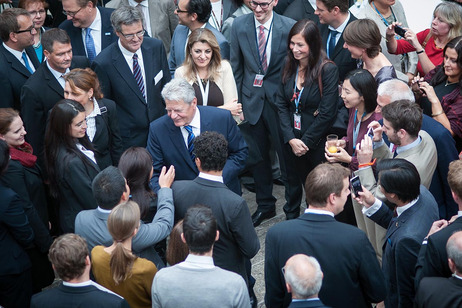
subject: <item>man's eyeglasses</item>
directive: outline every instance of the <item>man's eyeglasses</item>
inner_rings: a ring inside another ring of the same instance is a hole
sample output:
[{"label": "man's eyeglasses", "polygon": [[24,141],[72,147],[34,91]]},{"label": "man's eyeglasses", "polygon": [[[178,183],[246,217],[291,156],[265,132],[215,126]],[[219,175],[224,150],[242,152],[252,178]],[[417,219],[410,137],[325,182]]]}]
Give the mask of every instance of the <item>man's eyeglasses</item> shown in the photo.
[{"label": "man's eyeglasses", "polygon": [[33,32],[35,29],[33,26],[29,28],[28,29],[16,31],[15,33],[20,34],[18,33],[22,33],[29,32],[30,34],[34,34]]},{"label": "man's eyeglasses", "polygon": [[177,4],[176,8],[176,12],[179,13],[190,13],[186,10],[181,10]]},{"label": "man's eyeglasses", "polygon": [[71,18],[75,17],[75,15],[79,13],[84,7],[81,7],[79,10],[74,12],[68,11],[63,10],[62,13],[67,16],[70,16]]},{"label": "man's eyeglasses", "polygon": [[138,38],[142,39],[145,33],[145,30],[142,30],[134,34],[124,34],[121,32],[120,32],[126,39],[130,40],[134,38],[135,36],[135,34]]},{"label": "man's eyeglasses", "polygon": [[269,6],[273,1],[273,0],[269,2],[265,2],[259,3],[254,1],[250,1],[250,4],[251,8],[256,9],[259,5],[261,9],[265,10],[269,8]]}]

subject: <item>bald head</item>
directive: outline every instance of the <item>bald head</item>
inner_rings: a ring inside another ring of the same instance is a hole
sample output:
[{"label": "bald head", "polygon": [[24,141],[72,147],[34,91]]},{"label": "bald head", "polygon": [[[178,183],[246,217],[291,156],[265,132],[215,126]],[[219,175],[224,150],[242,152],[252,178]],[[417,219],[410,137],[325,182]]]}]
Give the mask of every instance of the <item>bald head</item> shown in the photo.
[{"label": "bald head", "polygon": [[317,260],[313,257],[302,254],[297,254],[288,259],[284,267],[285,272],[284,275],[286,282],[286,286],[289,293],[292,293],[292,298],[297,299],[315,298],[317,297],[322,284],[323,274]]},{"label": "bald head", "polygon": [[446,247],[448,258],[449,266],[452,272],[457,274],[458,275],[462,275],[462,231],[458,231],[453,234],[448,240]]},{"label": "bald head", "polygon": [[377,102],[376,113],[381,113],[381,109],[385,106],[393,102],[400,100],[408,100],[414,103],[415,102],[415,98],[411,90],[408,85],[404,82],[398,79],[392,79],[384,82],[380,84],[377,90]]}]

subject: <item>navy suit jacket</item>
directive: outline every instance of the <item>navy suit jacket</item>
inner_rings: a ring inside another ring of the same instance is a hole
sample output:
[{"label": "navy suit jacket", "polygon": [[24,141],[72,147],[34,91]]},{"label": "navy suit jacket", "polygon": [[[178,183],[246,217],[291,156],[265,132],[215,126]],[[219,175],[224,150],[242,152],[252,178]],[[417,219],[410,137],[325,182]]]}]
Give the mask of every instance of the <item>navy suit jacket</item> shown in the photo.
[{"label": "navy suit jacket", "polygon": [[324,305],[321,300],[317,299],[316,300],[304,301],[296,301],[295,303],[293,300],[289,306],[289,308],[329,308],[329,307]]},{"label": "navy suit jacket", "polygon": [[[314,10],[309,1],[303,0],[294,0],[287,8],[284,12],[284,16],[291,18],[297,21],[304,19],[308,19],[314,21],[315,23],[319,23],[319,19],[317,15],[315,15]],[[280,4],[281,3],[278,3],[278,4],[277,8]]]},{"label": "navy suit jacket", "polygon": [[[182,65],[185,59],[185,46],[187,43],[188,38],[189,28],[183,25],[178,25],[175,30],[173,35],[172,40],[168,62],[169,67],[171,76],[173,77],[176,69]],[[211,30],[215,36],[219,45],[222,59],[230,60],[230,46],[228,42],[221,32],[220,32],[208,23],[206,23],[205,28]]]},{"label": "navy suit jacket", "polygon": [[422,279],[422,282],[416,295],[416,300],[415,308],[434,307],[457,308],[462,307],[462,280],[455,277],[448,278],[434,277]]},{"label": "navy suit jacket", "polygon": [[[0,93],[1,97],[0,102],[0,108],[13,108],[16,110],[21,110],[20,97],[22,87],[32,74],[27,69],[15,56],[6,49],[0,41]],[[37,69],[40,67],[40,63],[32,46],[25,49],[25,50],[32,63],[28,63]]]},{"label": "navy suit jacket", "polygon": [[[118,38],[113,29],[110,19],[111,15],[114,10],[109,8],[97,7],[100,12],[101,16],[101,23],[102,27],[101,32],[101,52],[107,47],[114,42],[118,41]],[[65,30],[69,36],[71,40],[72,49],[73,55],[83,56],[87,56],[84,43],[82,39],[82,28],[74,27],[71,20],[66,20],[60,24],[58,28]]]},{"label": "navy suit jacket", "polygon": [[415,268],[422,241],[427,234],[433,222],[438,219],[438,206],[435,200],[431,194],[425,187],[421,185],[419,199],[414,205],[405,211],[398,218],[393,218],[393,211],[388,208],[385,204],[375,213],[370,218],[383,227],[387,229],[383,250],[382,267],[387,285],[388,296],[385,300],[386,307],[404,308],[413,306],[415,292],[414,287]]},{"label": "navy suit jacket", "polygon": [[104,97],[112,100],[116,102],[119,124],[119,131],[122,138],[124,150],[132,146],[146,147],[146,142],[148,135],[148,131],[150,122],[155,120],[165,114],[165,104],[161,96],[161,91],[165,84],[169,82],[171,78],[169,73],[165,50],[161,41],[153,38],[144,37],[141,47],[145,73],[145,92],[147,95],[147,101],[143,96],[141,91],[138,86],[135,78],[121,51],[117,42],[114,43],[100,53],[92,63],[92,67],[97,74],[103,91]]},{"label": "navy suit jacket", "polygon": [[[158,180],[159,175],[163,166],[175,165],[175,180],[192,180],[196,178],[199,172],[189,153],[183,138],[180,127],[176,127],[167,114],[162,117],[150,124],[149,134],[147,148],[151,155],[153,160],[154,173],[151,181],[151,185],[155,192],[159,189]],[[241,195],[241,189],[238,177],[239,172],[244,168],[246,159],[248,155],[248,148],[230,112],[219,108],[207,106],[196,106],[200,112],[201,132],[210,131],[214,131],[224,135],[228,143],[228,158],[223,171],[223,176],[225,184],[234,192]]]}]

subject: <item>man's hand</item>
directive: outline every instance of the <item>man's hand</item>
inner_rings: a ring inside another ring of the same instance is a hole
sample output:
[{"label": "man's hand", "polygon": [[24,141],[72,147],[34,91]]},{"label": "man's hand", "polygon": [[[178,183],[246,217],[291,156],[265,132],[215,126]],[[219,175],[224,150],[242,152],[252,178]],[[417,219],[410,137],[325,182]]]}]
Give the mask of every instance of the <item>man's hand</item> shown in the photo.
[{"label": "man's hand", "polygon": [[442,220],[435,221],[432,225],[427,235],[427,238],[433,234],[443,229],[448,226],[448,221],[444,220],[446,219],[440,219]]},{"label": "man's hand", "polygon": [[367,208],[371,207],[375,202],[376,199],[372,193],[363,186],[361,184],[363,192],[358,192],[358,196],[356,196],[352,191],[352,196],[358,203],[363,205]]},{"label": "man's hand", "polygon": [[372,140],[370,136],[365,136],[361,143],[358,143],[356,147],[356,154],[357,156],[358,164],[366,164],[372,162],[373,152]]},{"label": "man's hand", "polygon": [[294,154],[299,157],[306,154],[307,153],[309,149],[308,148],[302,140],[295,138],[294,138],[289,141],[289,145],[290,145]]}]

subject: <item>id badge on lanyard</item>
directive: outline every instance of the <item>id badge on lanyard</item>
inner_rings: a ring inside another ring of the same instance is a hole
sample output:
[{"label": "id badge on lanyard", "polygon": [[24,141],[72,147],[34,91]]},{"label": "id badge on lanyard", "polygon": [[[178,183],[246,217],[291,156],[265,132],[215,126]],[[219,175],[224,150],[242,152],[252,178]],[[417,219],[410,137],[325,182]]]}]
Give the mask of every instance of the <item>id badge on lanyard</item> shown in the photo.
[{"label": "id badge on lanyard", "polygon": [[253,84],[254,87],[262,87],[263,83],[263,81],[264,75],[260,74],[256,74]]}]

